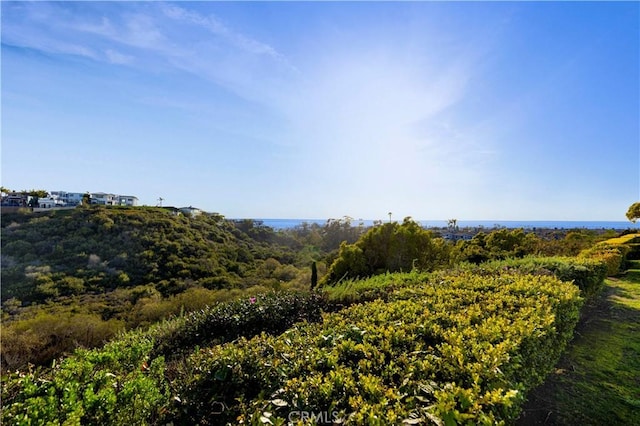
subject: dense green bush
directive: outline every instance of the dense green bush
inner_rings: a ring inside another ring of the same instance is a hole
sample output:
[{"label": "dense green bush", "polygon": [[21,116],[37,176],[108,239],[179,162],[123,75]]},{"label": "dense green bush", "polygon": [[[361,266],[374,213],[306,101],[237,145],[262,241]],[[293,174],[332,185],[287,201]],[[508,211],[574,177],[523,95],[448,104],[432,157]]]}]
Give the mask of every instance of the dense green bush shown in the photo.
[{"label": "dense green bush", "polygon": [[365,278],[370,276],[387,272],[410,271],[414,269],[425,271],[430,271],[449,264],[451,246],[441,239],[434,236],[410,218],[405,218],[402,224],[395,222],[378,225],[371,228],[353,244],[342,243],[337,257],[331,265],[322,282],[325,286],[335,284],[344,279]]},{"label": "dense green bush", "polygon": [[12,424],[45,424],[49,422],[69,424],[103,424],[120,425],[125,423],[143,424],[156,422],[170,399],[165,376],[165,359],[170,360],[191,351],[196,347],[234,340],[241,336],[250,337],[260,333],[280,333],[299,321],[319,321],[323,304],[319,294],[283,292],[263,294],[242,300],[218,304],[173,320],[162,322],[145,331],[128,332],[101,349],[79,350],[49,371],[42,369],[2,376],[3,423]]},{"label": "dense green bush", "polygon": [[584,297],[593,297],[602,287],[607,274],[607,265],[601,260],[586,258],[564,257],[526,257],[524,258],[486,262],[479,265],[461,264],[456,269],[483,275],[501,274],[506,271],[537,275],[553,275],[562,281],[574,283],[582,292]]},{"label": "dense green bush", "polygon": [[591,248],[580,253],[580,257],[585,257],[597,259],[605,262],[608,267],[608,274],[611,276],[617,275],[625,266],[626,261],[640,259],[640,234],[632,233],[634,234],[627,234],[614,238],[608,239],[597,244]]},{"label": "dense green bush", "polygon": [[381,300],[353,306],[337,313],[325,315],[324,323],[297,326],[278,337],[265,335],[199,351],[189,358],[173,387],[180,398],[172,413],[183,423],[259,423],[261,418],[277,424],[287,423],[292,412],[329,413],[347,424],[400,424],[404,420],[443,423],[495,424],[514,421],[528,389],[540,383],[558,358],[570,337],[578,318],[581,301],[578,288],[553,277],[512,275],[482,277],[465,274],[456,277],[404,287],[391,293],[388,303]]},{"label": "dense green bush", "polygon": [[[213,289],[256,286],[261,263],[271,257],[291,264],[297,255],[291,250],[267,239],[255,240],[255,228],[246,228],[250,235],[237,228],[236,223],[216,214],[204,214],[195,218],[173,215],[171,211],[159,208],[91,206],[72,210],[24,214],[2,214],[2,301],[13,297],[25,302],[40,302],[61,296],[92,292],[105,292],[116,288],[155,284],[165,297],[185,290],[184,282]],[[278,271],[277,279],[288,281],[297,276],[297,268]],[[272,229],[263,227],[260,233],[269,236],[276,235]],[[29,268],[50,268],[36,274],[30,273]]]},{"label": "dense green bush", "polygon": [[601,289],[607,274],[607,266],[602,259],[566,257],[524,257],[526,258],[499,260],[486,262],[479,265],[464,263],[457,265],[451,270],[446,270],[429,273],[422,273],[418,272],[385,274],[362,280],[345,280],[333,286],[324,286],[322,290],[330,305],[348,305],[352,303],[369,301],[377,299],[388,300],[392,293],[401,288],[410,287],[420,282],[437,280],[455,273],[472,273],[482,275],[499,275],[507,272],[534,275],[553,275],[562,281],[572,282],[582,290],[584,296],[590,297]]},{"label": "dense green bush", "polygon": [[607,268],[607,276],[614,276],[620,273],[626,259],[626,257],[630,249],[625,245],[612,245],[604,243],[600,243],[595,246],[580,253],[579,257],[592,259],[604,263]]},{"label": "dense green bush", "polygon": [[152,356],[163,356],[170,357],[189,351],[195,347],[230,341],[242,336],[249,337],[263,332],[275,334],[283,332],[297,322],[302,321],[316,322],[321,320],[321,312],[324,304],[321,296],[315,293],[272,292],[245,299],[213,305],[170,321],[166,321],[153,327],[145,334],[154,340]]},{"label": "dense green bush", "polygon": [[469,262],[477,264],[491,260],[496,260],[510,258],[519,258],[536,253],[539,248],[541,240],[532,233],[527,233],[522,229],[499,229],[487,234],[481,232],[477,234],[470,240],[461,240],[456,243],[455,256],[458,261]]},{"label": "dense green bush", "polygon": [[108,424],[112,425],[153,423],[161,411],[161,407],[168,404],[169,397],[167,383],[164,376],[164,361],[162,357],[150,360],[148,356],[154,342],[150,340],[131,335],[104,346],[101,350],[80,350],[54,367],[51,371],[38,370],[25,373],[12,373],[2,378],[2,397],[3,401],[2,424],[62,424],[69,425],[92,424]]},{"label": "dense green bush", "polygon": [[426,273],[415,270],[407,273],[387,273],[374,276],[366,279],[357,280],[344,280],[335,285],[321,287],[321,291],[327,301],[328,308],[332,310],[338,310],[345,306],[355,303],[372,301],[378,299],[386,301],[399,289],[408,286],[417,286],[431,279],[432,273]]}]

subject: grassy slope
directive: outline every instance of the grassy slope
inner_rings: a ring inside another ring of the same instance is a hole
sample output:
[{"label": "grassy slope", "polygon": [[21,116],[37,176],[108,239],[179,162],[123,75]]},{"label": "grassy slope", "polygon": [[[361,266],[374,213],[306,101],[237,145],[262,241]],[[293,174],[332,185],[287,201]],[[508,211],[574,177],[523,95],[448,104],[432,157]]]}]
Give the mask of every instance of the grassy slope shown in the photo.
[{"label": "grassy slope", "polygon": [[576,331],[576,336],[558,365],[555,373],[539,388],[532,395],[519,422],[522,425],[542,424],[587,425],[618,424],[623,425],[640,424],[640,261],[634,261],[624,277],[608,280],[601,296],[589,307]]}]

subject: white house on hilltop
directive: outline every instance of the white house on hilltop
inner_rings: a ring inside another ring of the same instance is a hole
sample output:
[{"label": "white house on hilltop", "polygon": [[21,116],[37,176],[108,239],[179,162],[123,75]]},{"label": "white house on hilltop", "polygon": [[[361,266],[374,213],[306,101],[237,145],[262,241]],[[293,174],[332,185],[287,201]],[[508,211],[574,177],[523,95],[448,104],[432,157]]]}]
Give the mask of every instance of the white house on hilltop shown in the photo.
[{"label": "white house on hilltop", "polygon": [[187,207],[182,207],[178,209],[182,214],[193,217],[196,217],[204,213],[202,210],[191,206]]},{"label": "white house on hilltop", "polygon": [[47,209],[59,207],[66,207],[66,205],[60,200],[56,198],[52,197],[46,197],[42,198],[38,198],[38,206],[36,207]]},{"label": "white house on hilltop", "polygon": [[125,206],[137,206],[138,204],[138,198],[134,196],[124,195],[119,195],[118,198],[118,205]]},{"label": "white house on hilltop", "polygon": [[50,192],[50,198],[58,201],[67,207],[76,206],[82,203],[83,198],[84,194],[77,192],[55,191]]},{"label": "white house on hilltop", "polygon": [[90,203],[93,204],[103,205],[120,206],[138,206],[138,198],[134,196],[128,195],[121,195],[99,192],[97,193],[90,193]]},{"label": "white house on hilltop", "polygon": [[88,195],[91,204],[115,206],[138,206],[138,198],[131,195],[124,195],[110,194],[101,192],[93,193],[70,192],[64,191],[51,191],[47,197],[35,198],[38,201],[32,204],[33,198],[23,193],[14,192],[1,194],[1,203],[3,208],[32,208],[36,211],[44,211],[48,209],[52,209],[73,208],[82,204],[84,198]]},{"label": "white house on hilltop", "polygon": [[90,193],[90,204],[103,205],[109,205],[113,206],[115,205],[119,205],[118,200],[118,195],[100,192]]}]

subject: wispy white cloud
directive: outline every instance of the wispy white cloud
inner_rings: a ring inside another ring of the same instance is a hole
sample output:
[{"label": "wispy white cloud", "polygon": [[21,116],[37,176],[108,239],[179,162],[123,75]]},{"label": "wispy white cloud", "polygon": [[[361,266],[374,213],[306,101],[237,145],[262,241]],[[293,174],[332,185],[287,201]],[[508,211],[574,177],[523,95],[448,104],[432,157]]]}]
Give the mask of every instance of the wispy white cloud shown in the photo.
[{"label": "wispy white cloud", "polygon": [[244,51],[255,54],[266,55],[276,59],[283,60],[284,56],[278,52],[274,47],[243,34],[232,30],[213,14],[209,14],[205,16],[172,4],[162,4],[161,8],[165,16],[177,21],[183,22],[196,25],[206,29],[212,34],[220,37],[229,43]]},{"label": "wispy white cloud", "polygon": [[10,13],[6,10],[3,11],[2,32],[2,43],[37,50],[50,55],[70,55],[79,56],[95,60],[99,60],[100,56],[94,48],[78,41],[70,37],[62,37],[58,36],[59,28],[57,23],[50,22],[46,25],[33,27],[29,19],[41,19],[46,21],[51,18],[50,14],[42,12],[40,13],[33,13],[28,9],[18,11],[16,19],[9,19],[6,15]]},{"label": "wispy white cloud", "polygon": [[108,49],[104,52],[109,62],[116,64],[126,65],[131,63],[135,60],[133,56],[124,54],[112,49]]},{"label": "wispy white cloud", "polygon": [[[421,33],[420,43],[402,43],[402,36],[392,35],[397,44],[387,42],[389,27],[378,35],[362,38],[360,29],[345,29],[337,40],[330,31],[315,28],[313,44],[308,39],[284,46],[267,43],[242,31],[207,8],[161,3],[135,3],[126,7],[110,4],[98,4],[89,9],[69,8],[63,3],[53,6],[47,15],[38,17],[37,25],[29,25],[19,40],[17,26],[7,30],[25,46],[53,50],[47,43],[47,38],[61,44],[74,42],[77,51],[94,60],[121,66],[130,66],[141,72],[180,71],[196,77],[193,84],[223,88],[221,100],[205,99],[204,92],[184,94],[165,86],[158,93],[144,92],[132,100],[146,108],[172,110],[199,123],[206,121],[204,129],[254,147],[257,167],[283,188],[282,201],[303,196],[310,187],[323,194],[332,194],[340,211],[332,211],[324,196],[314,208],[319,216],[386,210],[392,206],[377,206],[380,193],[384,193],[387,202],[411,214],[427,209],[430,199],[446,200],[452,205],[484,184],[493,154],[482,134],[473,133],[466,124],[446,114],[466,98],[484,52],[482,42],[461,46],[446,45],[452,52],[443,53],[437,43]],[[256,116],[262,113],[270,117],[257,124]],[[282,161],[271,164],[272,154],[282,156]]]},{"label": "wispy white cloud", "polygon": [[113,64],[155,69],[159,66],[181,70],[223,86],[239,95],[256,101],[268,94],[269,89],[265,79],[279,78],[276,74],[282,70],[292,72],[293,68],[284,56],[270,45],[233,29],[214,14],[202,14],[177,5],[161,3],[139,3],[125,8],[117,4],[108,4],[98,7],[73,7],[61,3],[41,5],[21,5],[6,12],[2,28],[3,41],[53,54],[71,54]]}]

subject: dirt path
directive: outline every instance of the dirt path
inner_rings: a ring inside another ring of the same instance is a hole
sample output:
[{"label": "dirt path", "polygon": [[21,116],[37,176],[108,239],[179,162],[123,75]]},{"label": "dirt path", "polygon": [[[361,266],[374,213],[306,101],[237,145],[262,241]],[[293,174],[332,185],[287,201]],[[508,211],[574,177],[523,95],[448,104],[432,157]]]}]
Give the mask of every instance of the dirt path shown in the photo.
[{"label": "dirt path", "polygon": [[576,335],[554,371],[543,385],[533,391],[517,424],[522,426],[539,425],[640,425],[640,262],[636,262],[624,277],[607,279],[605,288],[599,297],[585,308],[583,316],[576,330]]}]

